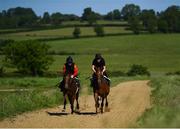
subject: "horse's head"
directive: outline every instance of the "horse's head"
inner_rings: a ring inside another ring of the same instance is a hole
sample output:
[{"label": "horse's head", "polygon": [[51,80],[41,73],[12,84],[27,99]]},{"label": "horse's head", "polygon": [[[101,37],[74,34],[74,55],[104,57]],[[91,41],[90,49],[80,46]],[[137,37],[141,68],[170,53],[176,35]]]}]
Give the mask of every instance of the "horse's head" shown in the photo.
[{"label": "horse's head", "polygon": [[97,67],[98,68],[94,68],[96,69],[96,73],[95,73],[97,77],[97,80],[100,81],[103,75],[101,68]]},{"label": "horse's head", "polygon": [[65,86],[65,89],[68,89],[70,84],[71,84],[72,79],[71,78],[71,74],[65,74],[64,78],[65,84],[64,82]]}]

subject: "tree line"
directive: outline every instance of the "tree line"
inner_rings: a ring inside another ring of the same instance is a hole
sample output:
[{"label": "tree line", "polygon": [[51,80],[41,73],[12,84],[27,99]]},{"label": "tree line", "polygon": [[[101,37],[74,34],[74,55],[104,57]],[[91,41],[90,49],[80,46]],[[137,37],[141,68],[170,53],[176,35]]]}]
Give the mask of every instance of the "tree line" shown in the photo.
[{"label": "tree line", "polygon": [[128,21],[130,27],[133,31],[133,32],[138,34],[142,29],[147,30],[151,33],[155,33],[157,31],[164,32],[162,33],[173,32],[180,32],[180,6],[178,6],[174,5],[169,7],[163,11],[159,12],[157,12],[152,9],[147,9],[141,10],[140,6],[133,4],[126,4],[121,10],[117,9],[114,9],[114,10],[107,13],[108,14],[103,15],[94,11],[89,7],[84,9],[82,16],[78,16],[73,14],[63,14],[59,12],[53,13],[51,15],[47,12],[44,12],[43,16],[37,16],[35,12],[30,8],[16,7],[18,8],[11,8],[7,10],[3,10],[0,14],[0,28],[12,28],[41,26],[46,25],[60,25],[65,21],[82,21],[80,22],[86,21],[91,25],[95,25],[97,20],[104,20],[115,21],[113,20],[122,21]]}]

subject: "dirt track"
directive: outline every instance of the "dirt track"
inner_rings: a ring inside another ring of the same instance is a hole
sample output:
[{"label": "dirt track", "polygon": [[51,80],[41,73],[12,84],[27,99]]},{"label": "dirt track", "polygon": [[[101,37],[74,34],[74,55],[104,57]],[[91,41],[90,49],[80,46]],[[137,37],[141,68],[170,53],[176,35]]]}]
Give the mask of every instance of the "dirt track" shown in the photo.
[{"label": "dirt track", "polygon": [[[93,113],[95,112],[94,101],[93,96],[86,96],[80,97],[80,110],[81,114],[65,114],[61,113],[62,106],[48,109],[45,109],[37,111],[26,113],[25,113],[14,118],[9,119],[5,119],[5,120],[0,122],[0,126],[1,128],[10,127],[27,127],[31,128],[35,127],[54,128],[58,127],[59,128],[79,127],[88,128],[93,127],[91,128],[114,127],[135,127],[136,125],[136,121],[142,114],[145,110],[145,109],[150,107],[150,87],[147,85],[148,81],[130,81],[132,82],[128,82],[122,83],[112,88],[111,89],[109,97],[109,104],[110,112],[106,112],[103,114],[99,114],[97,115]],[[66,112],[70,113],[69,105],[67,105],[67,110]]]}]

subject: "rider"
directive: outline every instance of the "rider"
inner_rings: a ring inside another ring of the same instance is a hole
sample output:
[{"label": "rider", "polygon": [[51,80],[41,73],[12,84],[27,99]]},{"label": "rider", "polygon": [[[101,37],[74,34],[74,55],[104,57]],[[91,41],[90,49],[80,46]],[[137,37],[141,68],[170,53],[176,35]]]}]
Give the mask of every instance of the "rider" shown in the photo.
[{"label": "rider", "polygon": [[96,80],[96,76],[95,72],[96,74],[96,69],[94,68],[100,68],[102,72],[102,73],[106,79],[108,83],[109,87],[110,85],[110,80],[107,75],[106,70],[105,61],[103,57],[102,58],[101,54],[96,54],[94,59],[92,63],[92,69],[93,73],[91,82],[91,86],[95,86],[97,81]]},{"label": "rider", "polygon": [[[77,77],[78,75],[78,69],[77,65],[73,62],[73,60],[71,56],[69,56],[68,58],[67,56],[66,62],[63,67],[63,76],[65,76],[65,74],[69,73],[67,74],[71,74],[71,78],[75,78],[78,83],[79,83],[79,81]],[[59,87],[61,90],[62,92],[64,88],[64,77],[59,86]]]}]

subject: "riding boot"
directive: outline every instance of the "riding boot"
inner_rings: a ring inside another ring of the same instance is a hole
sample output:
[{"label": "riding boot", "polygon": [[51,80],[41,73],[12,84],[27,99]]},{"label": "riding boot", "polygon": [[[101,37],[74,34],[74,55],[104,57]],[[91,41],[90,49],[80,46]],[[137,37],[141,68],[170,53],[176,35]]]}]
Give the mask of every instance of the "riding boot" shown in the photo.
[{"label": "riding boot", "polygon": [[80,89],[80,81],[76,76],[75,80],[76,78],[76,84]]},{"label": "riding boot", "polygon": [[90,78],[90,86],[93,87],[93,78]]},{"label": "riding boot", "polygon": [[109,87],[111,82],[110,80],[107,80],[108,84]]},{"label": "riding boot", "polygon": [[111,82],[110,79],[108,77],[108,76],[106,72],[104,72],[104,75],[106,80],[108,84],[109,87]]},{"label": "riding boot", "polygon": [[61,92],[63,92],[64,88],[64,81],[63,79],[60,83],[59,87]]}]

